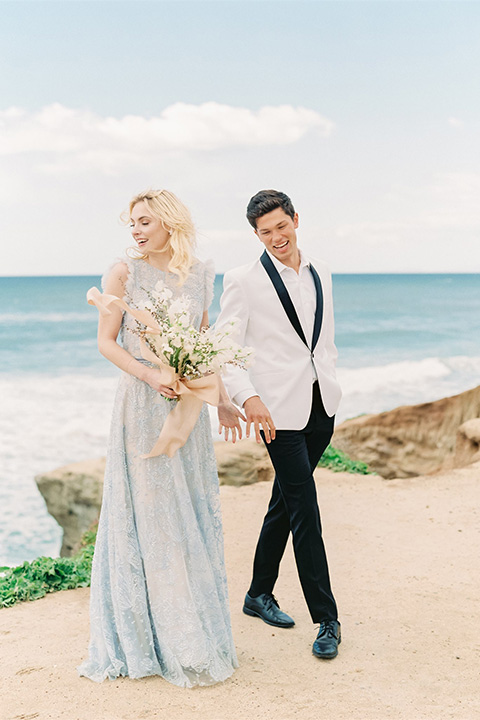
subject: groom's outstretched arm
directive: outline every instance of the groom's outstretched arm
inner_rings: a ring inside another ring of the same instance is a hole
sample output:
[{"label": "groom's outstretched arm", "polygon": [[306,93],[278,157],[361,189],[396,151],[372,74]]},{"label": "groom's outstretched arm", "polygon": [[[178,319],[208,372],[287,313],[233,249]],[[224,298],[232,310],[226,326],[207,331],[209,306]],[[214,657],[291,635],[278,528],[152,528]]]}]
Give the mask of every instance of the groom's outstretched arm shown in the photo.
[{"label": "groom's outstretched arm", "polygon": [[[224,373],[223,378],[229,396],[238,407],[243,408],[246,417],[243,417],[230,401],[219,404],[219,432],[225,431],[225,438],[228,439],[228,431],[232,430],[232,440],[236,440],[236,432],[241,439],[241,429],[239,421],[239,417],[247,422],[246,435],[250,437],[250,429],[253,424],[256,441],[261,442],[260,429],[264,431],[267,443],[275,437],[275,426],[268,410],[258,395],[247,371],[237,367],[227,366]],[[226,273],[224,277],[224,289],[220,302],[221,310],[215,325],[217,330],[235,318],[235,340],[241,345],[247,344],[247,333],[250,314],[251,310],[249,293],[242,287],[241,276],[241,271],[233,270]]]},{"label": "groom's outstretched arm", "polygon": [[[242,286],[241,281],[237,276],[236,270],[231,270],[224,275],[224,290],[220,300],[221,309],[215,324],[215,329],[220,330],[231,321],[235,319],[235,328],[233,336],[236,342],[243,346],[247,344],[246,338],[250,312],[248,294]],[[223,379],[229,396],[238,407],[242,407],[247,398],[257,394],[249,376],[248,371],[239,367],[227,365],[223,373]]]}]

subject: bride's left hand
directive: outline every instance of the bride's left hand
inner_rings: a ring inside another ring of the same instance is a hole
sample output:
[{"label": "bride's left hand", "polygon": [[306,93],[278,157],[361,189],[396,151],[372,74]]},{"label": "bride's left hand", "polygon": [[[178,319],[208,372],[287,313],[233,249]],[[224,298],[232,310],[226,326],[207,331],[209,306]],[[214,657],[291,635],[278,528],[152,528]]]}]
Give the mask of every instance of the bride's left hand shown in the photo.
[{"label": "bride's left hand", "polygon": [[219,432],[220,436],[224,431],[224,437],[227,442],[231,431],[231,438],[233,443],[235,443],[238,435],[238,439],[242,439],[242,429],[239,421],[240,419],[246,422],[246,419],[240,410],[231,402],[224,403],[220,403],[217,409],[219,424]]}]

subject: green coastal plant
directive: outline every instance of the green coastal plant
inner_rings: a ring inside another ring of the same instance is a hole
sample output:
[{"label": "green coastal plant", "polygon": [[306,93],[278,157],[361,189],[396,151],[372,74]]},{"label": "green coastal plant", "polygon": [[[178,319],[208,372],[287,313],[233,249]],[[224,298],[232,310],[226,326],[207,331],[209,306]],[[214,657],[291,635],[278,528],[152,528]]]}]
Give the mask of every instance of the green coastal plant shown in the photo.
[{"label": "green coastal plant", "polygon": [[13,568],[6,567],[0,568],[0,608],[10,607],[20,601],[35,600],[40,598],[51,592],[82,587],[90,586],[91,569],[96,535],[96,529],[91,529],[83,536],[80,550],[71,558],[61,558],[40,557],[30,562],[26,561],[21,565]]},{"label": "green coastal plant", "polygon": [[369,466],[365,463],[360,461],[354,461],[346,454],[344,452],[329,445],[322,456],[318,464],[318,467],[324,467],[335,472],[346,472],[354,474],[360,474],[364,475],[371,474],[376,474],[367,467]]}]

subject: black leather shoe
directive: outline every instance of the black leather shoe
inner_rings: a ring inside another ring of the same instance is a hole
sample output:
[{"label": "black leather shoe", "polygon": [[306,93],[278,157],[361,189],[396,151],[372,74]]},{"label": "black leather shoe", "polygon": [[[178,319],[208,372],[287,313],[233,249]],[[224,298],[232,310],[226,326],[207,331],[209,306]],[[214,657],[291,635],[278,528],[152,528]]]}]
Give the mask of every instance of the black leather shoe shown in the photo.
[{"label": "black leather shoe", "polygon": [[272,594],[262,594],[257,597],[253,598],[247,593],[244,600],[243,612],[248,615],[260,617],[264,622],[272,626],[283,628],[290,628],[295,624],[293,619],[285,613],[280,610],[277,600]]},{"label": "black leather shoe", "polygon": [[317,637],[313,645],[312,651],[315,656],[322,659],[331,659],[337,656],[338,652],[338,646],[341,641],[341,624],[336,620],[321,621]]}]

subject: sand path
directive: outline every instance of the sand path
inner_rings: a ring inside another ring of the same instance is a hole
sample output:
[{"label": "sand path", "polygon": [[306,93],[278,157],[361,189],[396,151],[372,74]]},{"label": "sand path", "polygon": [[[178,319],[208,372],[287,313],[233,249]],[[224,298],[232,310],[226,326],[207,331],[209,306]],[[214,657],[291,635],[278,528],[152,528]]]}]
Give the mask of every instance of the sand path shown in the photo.
[{"label": "sand path", "polygon": [[337,659],[319,662],[310,651],[316,633],[307,613],[289,545],[276,590],[281,606],[297,620],[292,630],[278,630],[241,613],[242,598],[249,582],[253,549],[270,491],[268,482],[243,488],[221,487],[233,627],[240,663],[240,669],[223,685],[184,691],[157,677],[134,681],[125,678],[98,685],[76,675],[75,667],[84,657],[88,640],[88,588],[65,592],[0,611],[0,719],[5,720],[150,720],[291,720],[410,720],[439,719],[473,720],[480,717],[479,667],[480,645],[479,597],[480,522],[477,506],[480,464],[439,476],[394,481],[317,471],[317,481],[333,584],[341,613],[343,640]]}]

